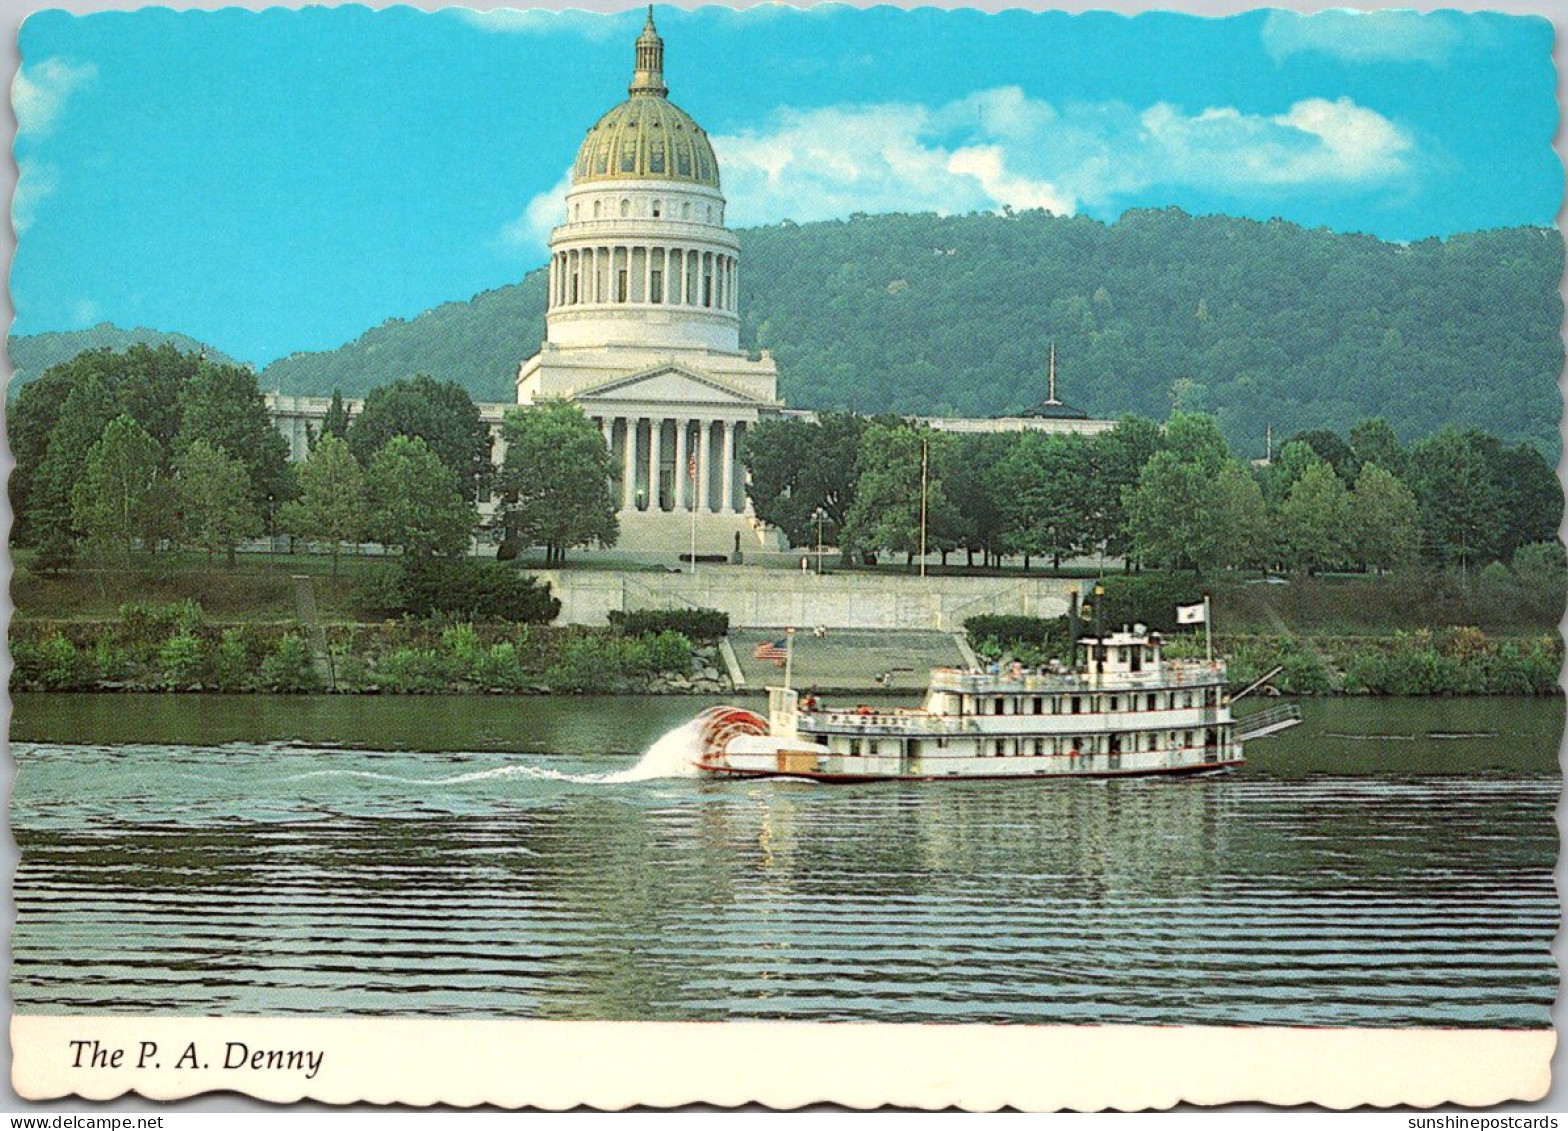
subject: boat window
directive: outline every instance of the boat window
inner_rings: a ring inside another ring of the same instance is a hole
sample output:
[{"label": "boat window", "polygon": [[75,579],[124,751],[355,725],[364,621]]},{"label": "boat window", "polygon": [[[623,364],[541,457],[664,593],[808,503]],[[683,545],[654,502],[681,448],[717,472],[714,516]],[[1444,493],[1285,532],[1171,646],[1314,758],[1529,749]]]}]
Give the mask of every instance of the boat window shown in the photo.
[{"label": "boat window", "polygon": [[1109,710],[1113,712],[1119,710],[1119,698],[1116,696],[1111,696],[1109,700]]},{"label": "boat window", "polygon": [[1081,713],[1082,707],[1082,697],[1074,695],[1071,699],[1071,714],[1077,714]]},{"label": "boat window", "polygon": [[1042,697],[1036,696],[1033,700],[1033,712],[1035,715],[1039,715],[1043,714],[1043,706],[1044,702]]},{"label": "boat window", "polygon": [[1042,738],[1036,738],[1034,742],[1034,753],[1036,757],[1045,755],[1045,740]]},{"label": "boat window", "polygon": [[1146,709],[1153,712],[1156,708],[1157,695],[1151,693],[1147,695],[1147,700]]},{"label": "boat window", "polygon": [[849,756],[856,757],[860,755],[861,744],[859,739],[851,739],[849,745]]},{"label": "boat window", "polygon": [[998,715],[1002,715],[1006,714],[1005,705],[1005,699],[1001,697],[997,697],[995,700],[995,708],[994,713]]}]

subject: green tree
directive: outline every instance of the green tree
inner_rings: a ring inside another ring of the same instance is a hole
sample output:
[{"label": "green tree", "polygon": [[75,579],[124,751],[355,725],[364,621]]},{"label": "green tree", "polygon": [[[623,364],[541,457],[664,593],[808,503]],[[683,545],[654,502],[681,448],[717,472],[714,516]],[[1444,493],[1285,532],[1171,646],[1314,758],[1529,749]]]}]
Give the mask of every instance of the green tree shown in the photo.
[{"label": "green tree", "polygon": [[270,530],[278,508],[291,497],[293,484],[287,465],[288,443],[272,424],[253,372],[238,366],[203,363],[181,390],[181,425],[175,444],[176,454],[201,441],[239,461],[247,473],[249,498]]},{"label": "green tree", "polygon": [[1189,568],[1199,573],[1219,562],[1219,546],[1207,510],[1211,477],[1200,463],[1184,462],[1174,451],[1157,452],[1144,467],[1137,485],[1125,494],[1128,534],[1133,554],[1143,563],[1160,568]]},{"label": "green tree", "polygon": [[1408,468],[1408,456],[1393,429],[1385,419],[1380,417],[1363,420],[1352,427],[1349,434],[1349,444],[1354,465],[1358,471],[1367,464],[1375,464],[1402,480],[1405,476]]},{"label": "green tree", "polygon": [[980,550],[988,566],[1001,555],[1007,520],[1003,508],[1004,494],[998,481],[998,470],[1018,441],[1018,434],[956,434],[938,448],[937,476],[953,506],[962,518],[962,544],[972,566],[974,550]]},{"label": "green tree", "polygon": [[1420,508],[1423,550],[1435,562],[1468,568],[1473,563],[1495,559],[1502,532],[1503,493],[1493,478],[1485,456],[1468,436],[1449,427],[1411,446],[1409,484]]},{"label": "green tree", "polygon": [[[909,425],[872,422],[865,430],[859,451],[856,496],[844,526],[843,545],[872,553],[904,553],[912,560],[921,545],[922,483],[922,453],[939,440],[929,432]],[[926,550],[954,549],[960,542],[953,532],[959,527],[959,518],[939,480],[931,476],[928,462],[925,490]]]},{"label": "green tree", "polygon": [[400,547],[410,556],[454,555],[465,551],[476,523],[476,511],[457,475],[444,465],[420,437],[395,436],[373,455],[366,478],[369,518],[367,534],[385,546]]},{"label": "green tree", "polygon": [[1497,549],[1501,558],[1511,556],[1520,546],[1554,540],[1561,526],[1564,512],[1564,497],[1555,469],[1536,449],[1527,445],[1520,445],[1513,448],[1501,450],[1490,460],[1492,479],[1503,488],[1502,528]]},{"label": "green tree", "polygon": [[1095,437],[1092,447],[1094,505],[1092,509],[1092,542],[1104,545],[1106,554],[1129,557],[1131,549],[1124,499],[1137,484],[1145,465],[1161,447],[1164,440],[1159,426],[1150,420],[1135,416],[1122,419],[1110,430]]},{"label": "green tree", "polygon": [[361,539],[367,523],[367,502],[365,474],[344,440],[336,433],[324,430],[309,458],[298,470],[300,498],[283,506],[279,518],[281,526],[292,535],[305,540],[328,543],[331,547],[333,576],[337,574],[342,542],[358,543]]},{"label": "green tree", "polygon": [[1342,562],[1350,549],[1347,528],[1350,517],[1350,497],[1342,482],[1327,462],[1315,457],[1290,490],[1279,512],[1282,547],[1285,560],[1292,568],[1303,569],[1310,575]]},{"label": "green tree", "polygon": [[1287,439],[1282,447],[1295,443],[1305,444],[1322,460],[1327,463],[1342,480],[1348,484],[1354,482],[1357,465],[1352,449],[1339,435],[1328,429],[1318,428],[1299,432]]},{"label": "green tree", "polygon": [[749,474],[747,493],[759,518],[783,531],[792,546],[814,545],[818,535],[817,512],[823,512],[822,537],[829,544],[837,542],[855,498],[859,449],[868,419],[848,413],[822,413],[815,421],[792,418],[764,419],[745,432],[739,455]]},{"label": "green tree", "polygon": [[321,437],[331,436],[340,439],[346,438],[350,422],[340,390],[334,389],[329,407],[321,425]]},{"label": "green tree", "polygon": [[71,506],[74,523],[90,544],[112,550],[128,558],[137,538],[142,535],[151,517],[150,508],[158,475],[161,454],[156,442],[130,415],[121,415],[109,423],[100,439],[87,451],[83,473],[72,489]]},{"label": "green tree", "polygon": [[1048,556],[1059,569],[1062,559],[1082,550],[1088,530],[1086,504],[1090,494],[1088,478],[1088,442],[1080,436],[1023,433],[996,472],[1005,524],[1004,545],[1011,552],[1031,556]]},{"label": "green tree", "polygon": [[1210,475],[1216,475],[1230,455],[1226,440],[1212,417],[1200,414],[1176,412],[1170,419],[1164,431],[1163,448],[1185,463],[1194,465]]},{"label": "green tree", "polygon": [[1212,526],[1216,563],[1236,569],[1265,568],[1275,557],[1276,547],[1267,507],[1260,484],[1245,464],[1229,460],[1210,484],[1206,509]]},{"label": "green tree", "polygon": [[1321,459],[1309,445],[1300,441],[1293,441],[1282,446],[1276,453],[1273,460],[1264,470],[1263,485],[1266,499],[1272,507],[1277,508],[1285,501],[1291,490],[1307,468]]},{"label": "green tree", "polygon": [[505,510],[504,520],[507,538],[515,538],[525,545],[545,545],[547,566],[561,565],[569,548],[594,542],[611,547],[618,537],[617,505],[611,489],[612,462],[601,432],[576,405],[560,400],[550,400],[508,411],[501,426],[507,452],[497,482]]},{"label": "green tree", "polygon": [[396,437],[419,438],[459,480],[468,499],[479,500],[487,490],[493,472],[490,432],[469,394],[456,383],[438,381],[426,374],[374,388],[366,397],[361,412],[349,425],[346,436],[354,455],[368,468],[376,452]]},{"label": "green tree", "polygon": [[1401,567],[1414,559],[1420,548],[1420,513],[1415,497],[1406,485],[1391,472],[1369,461],[1363,465],[1355,483],[1349,515],[1349,548],[1355,560],[1367,569],[1386,570]]},{"label": "green tree", "polygon": [[252,496],[252,484],[243,463],[204,440],[194,440],[175,459],[175,477],[186,539],[192,544],[206,551],[209,560],[220,550],[224,552],[229,566],[235,565],[237,543],[262,532],[262,521]]}]

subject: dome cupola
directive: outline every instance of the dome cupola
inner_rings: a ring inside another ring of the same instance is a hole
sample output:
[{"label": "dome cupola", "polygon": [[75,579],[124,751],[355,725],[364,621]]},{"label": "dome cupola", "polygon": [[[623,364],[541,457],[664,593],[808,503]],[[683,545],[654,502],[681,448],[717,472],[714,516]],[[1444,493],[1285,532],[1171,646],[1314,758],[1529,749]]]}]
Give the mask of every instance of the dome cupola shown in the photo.
[{"label": "dome cupola", "polygon": [[604,114],[588,131],[572,168],[573,185],[596,181],[657,180],[720,188],[718,164],[707,135],[690,115],[667,100],[668,89],[663,79],[663,42],[656,31],[650,6],[647,22],[636,42],[634,75],[629,88],[630,97]]}]

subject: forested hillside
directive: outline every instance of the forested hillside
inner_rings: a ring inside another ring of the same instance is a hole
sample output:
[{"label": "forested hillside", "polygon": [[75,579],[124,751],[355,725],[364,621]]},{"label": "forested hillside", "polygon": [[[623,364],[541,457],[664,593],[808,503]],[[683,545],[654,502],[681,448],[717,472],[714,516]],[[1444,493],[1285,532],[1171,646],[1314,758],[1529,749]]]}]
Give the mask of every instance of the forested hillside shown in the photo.
[{"label": "forested hillside", "polygon": [[281,387],[282,391],[325,395],[336,389],[348,397],[363,397],[371,388],[423,374],[458,382],[480,403],[515,400],[514,380],[520,363],[537,350],[544,331],[546,272],[540,269],[527,275],[521,283],[484,292],[467,301],[446,302],[412,319],[390,319],[335,351],[296,354],[269,364],[262,372],[263,388]]},{"label": "forested hillside", "polygon": [[[1164,420],[1174,408],[1212,413],[1239,455],[1261,454],[1267,424],[1280,436],[1317,427],[1341,432],[1367,417],[1384,416],[1407,441],[1450,425],[1484,429],[1507,442],[1530,441],[1555,454],[1560,406],[1562,238],[1552,229],[1514,228],[1396,246],[1370,237],[1170,210],[1130,212],[1114,224],[1028,212],[1014,215],[893,215],[742,231],[742,342],[748,349],[772,348],[781,368],[781,392],[792,407],[995,416],[1042,399],[1047,348],[1057,342],[1062,397],[1100,417],[1137,413]],[[381,325],[336,351],[294,355],[264,369],[262,388],[350,395],[421,373],[461,383],[477,400],[510,401],[517,364],[536,349],[543,333],[544,273],[537,270],[518,283]]]},{"label": "forested hillside", "polygon": [[10,337],[7,343],[13,374],[12,389],[34,379],[49,367],[69,360],[85,350],[101,349],[122,352],[136,343],[153,347],[167,343],[183,353],[205,353],[209,359],[221,364],[236,364],[233,358],[184,334],[141,328],[126,329],[107,323],[101,323],[89,329]]},{"label": "forested hillside", "polygon": [[1114,225],[1034,213],[1012,216],[891,216],[744,232],[742,310],[747,343],[775,350],[791,404],[872,412],[998,414],[1042,399],[1047,346],[1057,341],[1062,397],[1102,417],[1137,413],[1163,420],[1173,408],[1212,413],[1238,452],[1261,455],[1266,424],[1279,435],[1310,427],[1343,431],[1362,418],[1383,415],[1406,440],[1450,424],[1479,427],[1511,441],[1529,440],[1556,450],[1559,410],[1562,239],[1555,230],[1508,229],[1399,246],[1368,237],[1220,217],[1193,217],[1171,210],[1130,212]]}]

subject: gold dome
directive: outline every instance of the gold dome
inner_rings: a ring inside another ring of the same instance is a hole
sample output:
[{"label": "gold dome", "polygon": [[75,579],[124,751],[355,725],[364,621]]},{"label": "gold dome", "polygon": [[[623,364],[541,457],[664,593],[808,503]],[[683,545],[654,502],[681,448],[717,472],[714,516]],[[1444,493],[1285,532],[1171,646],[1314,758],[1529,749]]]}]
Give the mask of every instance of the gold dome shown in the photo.
[{"label": "gold dome", "polygon": [[683,182],[719,188],[718,163],[706,134],[688,114],[667,100],[662,74],[662,41],[656,33],[650,7],[648,20],[636,44],[636,65],[629,98],[606,113],[590,128],[578,151],[571,178],[574,184],[603,180],[644,179]]}]

